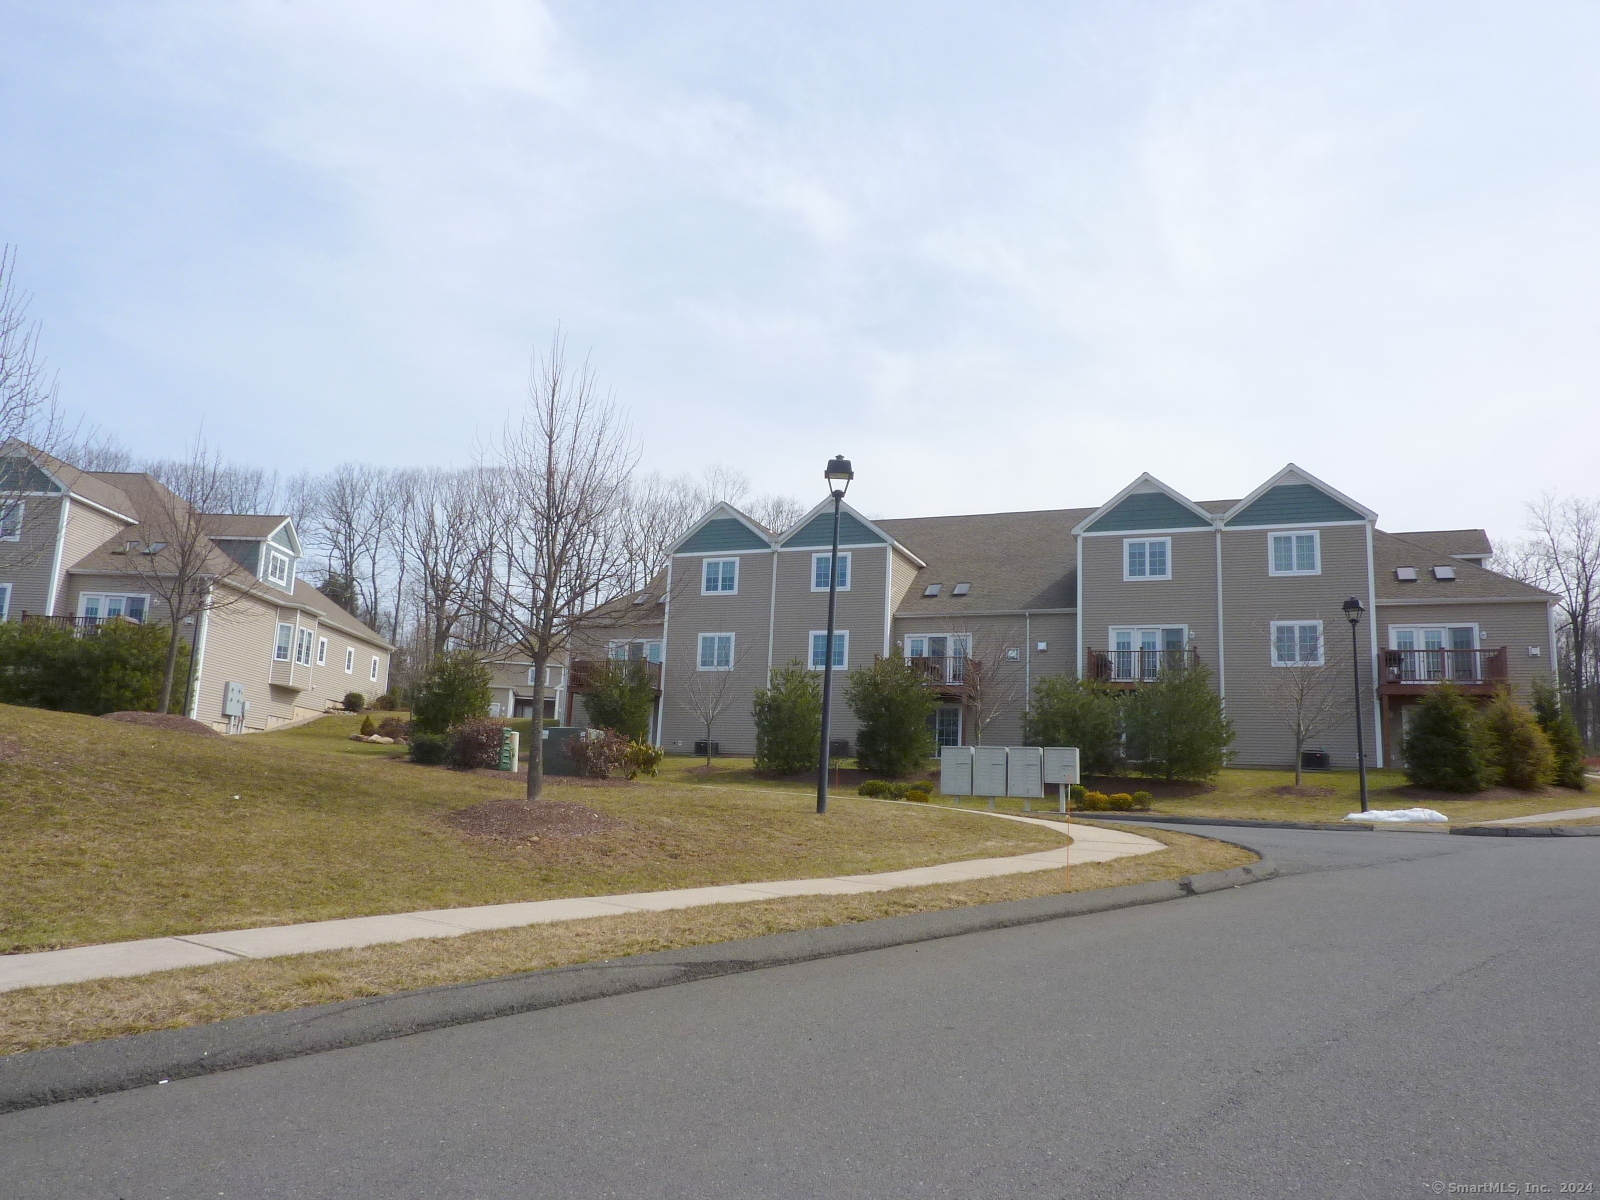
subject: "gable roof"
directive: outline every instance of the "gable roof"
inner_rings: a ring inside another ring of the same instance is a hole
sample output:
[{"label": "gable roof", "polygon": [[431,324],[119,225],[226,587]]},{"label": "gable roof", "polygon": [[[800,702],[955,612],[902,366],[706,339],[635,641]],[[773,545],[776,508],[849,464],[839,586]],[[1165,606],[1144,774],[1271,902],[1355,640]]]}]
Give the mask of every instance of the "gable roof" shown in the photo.
[{"label": "gable roof", "polygon": [[[1076,560],[1073,529],[1095,510],[1073,509],[883,520],[878,526],[926,563],[920,568],[896,615],[908,610],[919,615],[947,614],[953,619],[972,613],[1074,608],[1076,601]],[[944,584],[939,598],[924,598],[922,593],[931,582]],[[968,596],[951,596],[952,586],[963,581],[972,585]]]},{"label": "gable roof", "polygon": [[290,518],[284,515],[244,514],[209,514],[202,514],[202,525],[208,535],[214,538],[252,540],[264,540],[272,537]]},{"label": "gable roof", "polygon": [[[1379,602],[1397,600],[1431,601],[1440,603],[1489,599],[1547,602],[1556,598],[1550,592],[1441,552],[1426,542],[1378,530],[1374,532],[1373,547],[1375,595]],[[1456,578],[1450,581],[1436,580],[1430,568],[1436,564],[1454,567]],[[1417,568],[1417,580],[1410,582],[1398,581],[1395,571],[1400,567]]]},{"label": "gable roof", "polygon": [[[0,448],[0,456],[13,460],[24,459],[36,470],[50,477],[59,488],[78,498],[130,521],[137,519],[135,507],[123,490],[98,475],[83,471],[39,449],[17,439],[9,439]],[[58,490],[53,488],[30,488],[26,490]],[[7,485],[0,479],[0,488]]]},{"label": "gable roof", "polygon": [[698,554],[743,551],[769,550],[773,548],[772,534],[755,520],[724,501],[716,505],[673,545],[671,554]]},{"label": "gable roof", "polygon": [[1392,535],[1429,547],[1437,554],[1454,558],[1473,559],[1487,558],[1493,554],[1491,542],[1484,529],[1462,529],[1458,530],[1403,532]]},{"label": "gable roof", "polygon": [[1213,515],[1146,471],[1104,504],[1094,510],[1072,531],[1076,534],[1099,534],[1117,532],[1143,532],[1168,529],[1212,528]]},{"label": "gable roof", "polygon": [[1229,528],[1371,520],[1377,519],[1375,513],[1294,464],[1290,463],[1236,504],[1223,518],[1224,525]]}]

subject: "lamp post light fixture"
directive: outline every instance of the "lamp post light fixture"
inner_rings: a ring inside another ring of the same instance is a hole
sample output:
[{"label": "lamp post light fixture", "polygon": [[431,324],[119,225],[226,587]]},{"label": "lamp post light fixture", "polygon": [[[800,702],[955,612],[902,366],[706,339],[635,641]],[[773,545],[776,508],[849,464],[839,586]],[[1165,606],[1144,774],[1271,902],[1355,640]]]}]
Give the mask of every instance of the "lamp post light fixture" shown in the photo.
[{"label": "lamp post light fixture", "polygon": [[833,524],[831,550],[829,562],[829,589],[823,675],[820,749],[817,788],[817,814],[825,814],[827,810],[827,776],[830,754],[830,725],[835,637],[837,586],[837,570],[839,550],[841,505],[853,475],[851,463],[842,456],[835,456],[825,467],[824,478],[829,482],[833,501]]},{"label": "lamp post light fixture", "polygon": [[1360,787],[1361,812],[1370,812],[1367,772],[1363,741],[1362,700],[1359,664],[1360,658],[1357,630],[1365,608],[1357,597],[1352,596],[1341,606],[1350,624],[1352,635],[1352,663],[1354,687],[1356,742]]}]

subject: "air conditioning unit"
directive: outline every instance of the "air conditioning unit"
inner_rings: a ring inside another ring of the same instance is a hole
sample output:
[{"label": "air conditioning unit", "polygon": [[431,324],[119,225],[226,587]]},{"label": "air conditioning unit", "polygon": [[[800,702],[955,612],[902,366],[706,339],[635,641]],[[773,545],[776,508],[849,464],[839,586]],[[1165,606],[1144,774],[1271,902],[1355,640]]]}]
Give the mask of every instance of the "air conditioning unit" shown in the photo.
[{"label": "air conditioning unit", "polygon": [[1314,751],[1308,750],[1301,753],[1301,765],[1303,770],[1310,770],[1323,771],[1331,769],[1330,755],[1327,751],[1318,750]]},{"label": "air conditioning unit", "polygon": [[694,754],[698,756],[710,756],[715,757],[720,755],[720,748],[719,743],[714,741],[709,743],[709,751],[707,741],[702,740],[694,742]]},{"label": "air conditioning unit", "polygon": [[829,752],[830,758],[838,758],[851,757],[851,743],[846,739],[831,739],[829,745]]}]

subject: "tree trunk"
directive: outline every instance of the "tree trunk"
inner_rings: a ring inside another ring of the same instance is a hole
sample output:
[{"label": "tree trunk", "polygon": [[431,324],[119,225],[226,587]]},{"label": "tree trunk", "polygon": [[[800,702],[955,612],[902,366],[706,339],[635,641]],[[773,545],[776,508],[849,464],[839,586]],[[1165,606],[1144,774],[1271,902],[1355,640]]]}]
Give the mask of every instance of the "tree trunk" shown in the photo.
[{"label": "tree trunk", "polygon": [[172,695],[177,655],[181,639],[181,626],[175,621],[171,626],[169,641],[164,666],[163,677],[157,711],[164,714],[168,711]]},{"label": "tree trunk", "polygon": [[1296,738],[1294,763],[1295,781],[1294,786],[1298,789],[1303,787],[1303,750],[1304,740]]},{"label": "tree trunk", "polygon": [[543,754],[544,732],[543,704],[547,658],[534,658],[533,710],[528,751],[528,766],[526,800],[533,801],[541,798],[543,785]]},{"label": "tree trunk", "polygon": [[711,740],[712,736],[712,722],[708,720],[706,723],[705,742],[706,751],[705,760],[705,768],[709,772],[712,766],[712,756],[711,752],[712,744]]}]

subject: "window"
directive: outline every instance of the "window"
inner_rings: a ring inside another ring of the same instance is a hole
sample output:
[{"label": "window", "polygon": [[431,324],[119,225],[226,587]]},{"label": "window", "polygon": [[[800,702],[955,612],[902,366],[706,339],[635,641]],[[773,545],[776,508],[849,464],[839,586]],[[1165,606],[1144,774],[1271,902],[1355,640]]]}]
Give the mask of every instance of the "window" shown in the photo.
[{"label": "window", "polygon": [[319,638],[317,648],[316,661],[319,666],[325,665],[327,660],[328,642],[328,638]]},{"label": "window", "polygon": [[660,640],[629,640],[613,641],[608,645],[607,652],[608,658],[619,661],[641,660],[659,664],[662,660],[662,644]]},{"label": "window", "polygon": [[[830,555],[826,553],[812,555],[812,591],[828,591],[830,586]],[[850,588],[851,555],[847,552],[839,553],[838,578],[837,590],[847,592]]]},{"label": "window", "polygon": [[284,556],[273,551],[269,550],[268,555],[267,576],[269,581],[285,588],[289,587],[289,559]]},{"label": "window", "polygon": [[1390,627],[1391,650],[1385,657],[1385,681],[1393,683],[1433,683],[1448,680],[1466,683],[1482,682],[1483,665],[1479,651],[1480,631],[1476,625],[1456,626]]},{"label": "window", "polygon": [[282,662],[289,662],[294,634],[294,626],[286,623],[280,623],[277,628],[277,636],[273,656],[275,661]]},{"label": "window", "polygon": [[738,567],[739,560],[735,558],[729,559],[708,559],[704,561],[702,594],[735,593],[737,589]]},{"label": "window", "polygon": [[353,648],[347,648],[345,654],[345,663],[344,667],[345,673],[353,673],[353,668],[355,653]]},{"label": "window", "polygon": [[1106,676],[1113,682],[1141,682],[1156,679],[1164,668],[1183,666],[1187,652],[1188,628],[1181,626],[1167,627],[1116,627],[1109,630],[1112,648],[1108,653]]},{"label": "window", "polygon": [[85,593],[79,597],[79,616],[92,623],[119,617],[141,623],[146,619],[148,595]]},{"label": "window", "polygon": [[[826,667],[827,645],[827,631],[811,631],[810,640],[810,667],[815,670],[822,670]],[[835,631],[831,665],[836,669],[847,669],[849,631]]]},{"label": "window", "polygon": [[1274,666],[1286,667],[1299,666],[1320,666],[1324,664],[1323,627],[1321,621],[1275,621],[1271,623],[1272,641],[1272,661]]},{"label": "window", "polygon": [[296,664],[310,666],[313,654],[314,634],[311,629],[299,628],[296,635],[294,660]]},{"label": "window", "polygon": [[0,541],[20,541],[25,504],[18,500],[0,507]]},{"label": "window", "polygon": [[698,669],[704,671],[723,671],[732,669],[735,634],[730,633],[703,633],[699,635]]},{"label": "window", "polygon": [[1170,553],[1171,541],[1170,537],[1142,539],[1129,539],[1124,541],[1124,580],[1149,579],[1171,579]]},{"label": "window", "polygon": [[0,584],[0,623],[8,619],[9,606],[12,584]]},{"label": "window", "polygon": [[[545,677],[547,687],[558,688],[562,687],[563,669],[560,665],[547,665]],[[527,680],[530,685],[535,685],[537,677],[536,673],[538,668],[530,667],[528,671]]]},{"label": "window", "polygon": [[1274,576],[1291,575],[1320,575],[1320,534],[1316,531],[1300,532],[1274,533],[1270,535],[1270,554],[1269,573]]},{"label": "window", "polygon": [[377,681],[379,672],[380,659],[376,656],[372,656],[369,677],[370,681]]},{"label": "window", "polygon": [[906,658],[915,661],[933,683],[964,684],[971,639],[970,634],[948,634],[944,635],[908,635],[904,640]]}]

